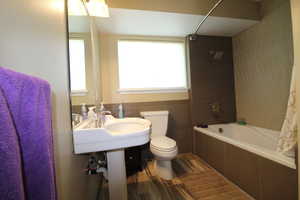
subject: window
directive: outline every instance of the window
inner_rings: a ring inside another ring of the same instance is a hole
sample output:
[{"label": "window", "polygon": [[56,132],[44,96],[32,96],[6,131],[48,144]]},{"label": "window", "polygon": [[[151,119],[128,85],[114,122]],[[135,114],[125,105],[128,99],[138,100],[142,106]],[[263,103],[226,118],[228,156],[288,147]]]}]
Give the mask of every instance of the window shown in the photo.
[{"label": "window", "polygon": [[70,63],[71,89],[72,95],[83,95],[87,92],[86,85],[86,78],[85,57],[85,43],[83,39],[70,39],[69,42]]},{"label": "window", "polygon": [[120,92],[152,92],[181,91],[187,89],[187,80],[186,63],[185,42],[152,41],[118,40],[119,80],[119,88]]}]

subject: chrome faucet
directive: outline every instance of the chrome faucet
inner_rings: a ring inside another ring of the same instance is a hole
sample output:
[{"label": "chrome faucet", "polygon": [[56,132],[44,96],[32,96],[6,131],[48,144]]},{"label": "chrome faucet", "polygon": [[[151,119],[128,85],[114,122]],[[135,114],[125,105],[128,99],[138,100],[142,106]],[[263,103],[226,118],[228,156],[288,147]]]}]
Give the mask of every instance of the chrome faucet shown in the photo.
[{"label": "chrome faucet", "polygon": [[80,114],[78,114],[72,113],[72,123],[73,127],[80,123],[82,120],[82,118]]},{"label": "chrome faucet", "polygon": [[104,127],[104,125],[106,121],[106,115],[111,115],[111,112],[109,111],[101,111],[99,112],[98,123],[98,127],[100,128]]}]

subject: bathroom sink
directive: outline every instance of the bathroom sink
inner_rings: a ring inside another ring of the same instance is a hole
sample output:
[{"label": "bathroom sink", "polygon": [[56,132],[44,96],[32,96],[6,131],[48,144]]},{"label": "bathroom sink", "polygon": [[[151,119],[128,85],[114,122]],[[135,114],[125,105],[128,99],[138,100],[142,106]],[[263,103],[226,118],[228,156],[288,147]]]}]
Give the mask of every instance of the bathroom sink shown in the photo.
[{"label": "bathroom sink", "polygon": [[151,124],[150,121],[144,119],[138,118],[121,118],[123,119],[119,119],[109,120],[106,124],[105,122],[104,128],[109,132],[114,135],[122,135],[131,134],[138,135],[143,133],[141,132],[148,132]]},{"label": "bathroom sink", "polygon": [[74,150],[76,154],[90,153],[93,152],[106,151],[108,176],[109,192],[109,196],[110,200],[127,200],[127,182],[126,177],[125,156],[124,149],[130,147],[146,144],[150,139],[150,128],[151,122],[148,120],[140,118],[126,118],[118,119],[111,116],[106,116],[106,120],[103,127],[97,129],[95,121],[91,120],[85,120],[74,127],[73,134]]},{"label": "bathroom sink", "polygon": [[145,119],[139,118],[126,118],[118,119],[111,116],[107,118],[103,128],[96,128],[94,122],[90,121],[86,121],[81,123],[74,128],[73,133],[74,145],[74,149],[76,154],[95,152],[104,151],[108,151],[118,149],[122,149],[130,147],[142,145],[149,142],[149,135],[151,122]]}]

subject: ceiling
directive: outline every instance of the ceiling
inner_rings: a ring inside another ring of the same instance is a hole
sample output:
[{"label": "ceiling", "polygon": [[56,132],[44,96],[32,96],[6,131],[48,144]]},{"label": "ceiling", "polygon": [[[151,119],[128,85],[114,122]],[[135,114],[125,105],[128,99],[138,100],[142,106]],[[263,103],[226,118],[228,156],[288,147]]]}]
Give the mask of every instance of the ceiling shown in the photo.
[{"label": "ceiling", "polygon": [[[205,16],[197,15],[152,11],[111,8],[109,18],[96,18],[96,24],[99,32],[102,33],[116,34],[131,35],[163,36],[184,37],[194,32],[198,24],[203,18]],[[247,29],[257,23],[259,21],[252,20],[217,17],[211,16],[207,20],[200,29],[198,33],[203,35],[224,36],[233,36]],[[71,16],[69,18],[69,32],[89,32],[89,26],[87,17]]]}]

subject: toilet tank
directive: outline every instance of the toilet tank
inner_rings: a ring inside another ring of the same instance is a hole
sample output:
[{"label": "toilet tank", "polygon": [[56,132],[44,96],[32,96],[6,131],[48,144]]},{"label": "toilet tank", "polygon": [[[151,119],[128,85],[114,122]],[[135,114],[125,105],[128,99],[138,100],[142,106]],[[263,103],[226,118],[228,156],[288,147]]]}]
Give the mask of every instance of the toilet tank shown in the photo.
[{"label": "toilet tank", "polygon": [[160,136],[165,136],[167,132],[168,122],[168,116],[169,112],[167,111],[150,111],[148,112],[142,112],[140,113],[142,117],[151,121],[152,125],[151,132],[151,137]]}]

